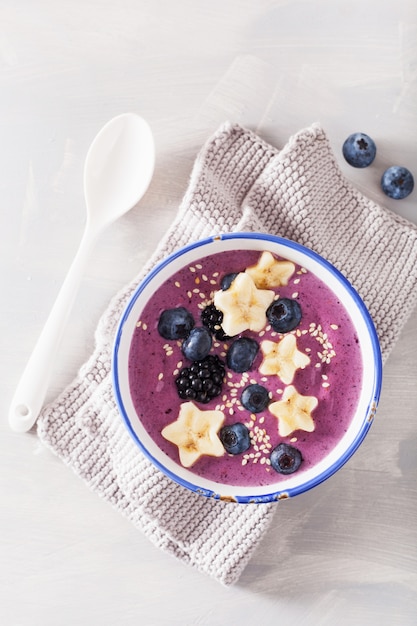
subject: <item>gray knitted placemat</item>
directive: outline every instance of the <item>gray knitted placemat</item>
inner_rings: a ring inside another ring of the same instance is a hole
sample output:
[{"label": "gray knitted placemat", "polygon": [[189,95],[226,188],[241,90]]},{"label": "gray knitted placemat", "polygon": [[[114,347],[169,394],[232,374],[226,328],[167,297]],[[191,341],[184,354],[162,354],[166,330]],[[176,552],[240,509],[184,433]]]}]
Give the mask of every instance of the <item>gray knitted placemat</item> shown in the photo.
[{"label": "gray knitted placemat", "polygon": [[363,298],[375,322],[385,362],[417,300],[417,227],[364,197],[342,175],[323,130],[317,124],[299,132],[279,152],[252,132],[227,122],[208,141],[197,158],[188,188],[175,220],[154,254],[139,276],[111,301],[98,326],[95,351],[73,381],[55,401],[45,408],[38,422],[38,434],[42,441],[69,466],[97,493],[125,515],[159,547],[227,585],[236,582],[277,511],[278,504],[255,504],[241,505],[214,501],[192,493],[171,481],[154,468],[135,446],[120,419],[113,395],[110,375],[112,343],[121,313],[138,283],[155,264],[169,253],[193,240],[226,231],[253,231],[273,233],[300,242],[326,257],[348,278]]}]

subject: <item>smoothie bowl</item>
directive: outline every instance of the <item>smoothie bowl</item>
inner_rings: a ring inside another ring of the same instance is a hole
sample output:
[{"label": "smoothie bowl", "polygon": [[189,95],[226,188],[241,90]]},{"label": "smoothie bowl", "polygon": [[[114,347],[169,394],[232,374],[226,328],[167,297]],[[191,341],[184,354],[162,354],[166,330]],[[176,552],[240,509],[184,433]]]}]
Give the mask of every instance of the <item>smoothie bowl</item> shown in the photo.
[{"label": "smoothie bowl", "polygon": [[292,241],[270,235],[247,233],[218,235],[187,246],[165,259],[145,278],[134,293],[119,322],[113,352],[113,383],[115,396],[123,421],[139,449],[166,475],[188,489],[208,497],[240,503],[274,501],[299,494],[324,481],[344,465],[364,439],[372,423],[380,393],[382,374],[380,349],[374,325],[362,300],[341,273],[316,253]]}]

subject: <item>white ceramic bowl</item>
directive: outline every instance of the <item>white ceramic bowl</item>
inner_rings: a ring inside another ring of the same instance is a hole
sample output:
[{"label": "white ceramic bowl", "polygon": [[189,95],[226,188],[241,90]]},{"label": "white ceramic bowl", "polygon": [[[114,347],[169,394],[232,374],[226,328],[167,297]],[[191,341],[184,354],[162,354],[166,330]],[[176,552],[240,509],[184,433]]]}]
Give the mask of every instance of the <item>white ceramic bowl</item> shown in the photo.
[{"label": "white ceramic bowl", "polygon": [[[382,376],[381,356],[377,335],[371,318],[361,298],[342,274],[323,258],[300,244],[271,235],[247,233],[235,233],[216,236],[194,243],[172,254],[152,270],[135,291],[121,318],[115,339],[113,355],[113,380],[115,397],[123,420],[131,436],[141,450],[162,472],[181,485],[205,496],[244,503],[274,501],[299,494],[323,482],[343,466],[362,442],[371,425],[379,399]],[[219,252],[243,249],[262,251],[267,250],[276,255],[292,261],[318,276],[336,295],[349,313],[357,334],[362,352],[363,368],[362,387],[357,408],[347,432],[326,457],[316,465],[302,473],[295,473],[268,486],[242,487],[214,482],[199,476],[168,457],[155,443],[143,426],[134,408],[129,387],[128,370],[129,353],[137,322],[147,302],[162,283],[181,268],[190,264],[205,256]]]}]

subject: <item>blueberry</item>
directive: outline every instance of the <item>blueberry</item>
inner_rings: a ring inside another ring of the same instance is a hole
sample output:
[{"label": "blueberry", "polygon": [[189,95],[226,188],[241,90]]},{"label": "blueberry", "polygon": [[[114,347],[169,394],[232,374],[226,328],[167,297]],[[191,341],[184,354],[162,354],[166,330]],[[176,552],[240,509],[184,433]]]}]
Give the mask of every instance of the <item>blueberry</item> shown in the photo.
[{"label": "blueberry", "polygon": [[233,281],[236,277],[238,273],[229,273],[223,277],[220,284],[223,291],[228,290],[231,285]]},{"label": "blueberry", "polygon": [[373,140],[366,134],[358,132],[350,135],[345,141],[342,148],[343,155],[347,162],[354,167],[359,168],[363,168],[369,166],[374,161],[376,153],[376,146]]},{"label": "blueberry", "polygon": [[392,166],[385,171],[381,180],[381,185],[382,189],[386,195],[394,199],[402,199],[408,196],[413,191],[414,185],[414,181],[413,176],[407,168],[399,166]]},{"label": "blueberry", "polygon": [[253,339],[245,337],[241,337],[233,342],[228,350],[226,359],[228,367],[237,373],[241,373],[249,370],[251,367],[259,349],[258,343]]},{"label": "blueberry", "polygon": [[272,450],[270,457],[271,465],[276,472],[283,474],[290,474],[298,470],[303,460],[301,453],[298,449],[288,444],[282,443]]},{"label": "blueberry", "polygon": [[266,312],[267,317],[272,327],[276,332],[283,333],[289,332],[298,326],[301,320],[302,314],[300,305],[296,300],[287,298],[280,298],[273,302],[268,308]]},{"label": "blueberry", "polygon": [[219,433],[219,437],[226,451],[230,454],[236,455],[245,452],[251,445],[248,427],[239,422],[234,424],[222,427]]},{"label": "blueberry", "polygon": [[204,359],[209,353],[212,346],[212,338],[210,333],[206,327],[196,327],[191,330],[188,336],[184,341],[182,345],[182,350],[185,357],[192,361],[198,361]]},{"label": "blueberry", "polygon": [[158,331],[161,336],[166,339],[183,339],[188,336],[190,330],[194,327],[195,323],[192,315],[183,307],[177,307],[179,308],[168,309],[164,310],[160,316],[158,323]]},{"label": "blueberry", "polygon": [[269,400],[268,390],[264,386],[257,384],[251,384],[244,389],[241,395],[241,403],[245,408],[253,413],[258,413],[264,410],[268,404]]}]

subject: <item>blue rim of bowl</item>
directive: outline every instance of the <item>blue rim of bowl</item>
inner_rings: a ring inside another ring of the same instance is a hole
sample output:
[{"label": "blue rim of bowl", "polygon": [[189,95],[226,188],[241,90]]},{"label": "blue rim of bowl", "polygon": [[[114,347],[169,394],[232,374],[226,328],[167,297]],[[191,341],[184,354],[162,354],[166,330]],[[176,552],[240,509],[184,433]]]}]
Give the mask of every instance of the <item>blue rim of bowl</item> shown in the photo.
[{"label": "blue rim of bowl", "polygon": [[[140,283],[131,297],[122,315],[117,328],[114,342],[112,360],[112,380],[115,399],[123,420],[130,434],[144,455],[164,474],[178,484],[195,493],[217,500],[245,503],[267,503],[289,498],[305,492],[322,483],[339,470],[351,457],[363,441],[371,426],[380,397],[382,382],[382,359],[378,337],[373,321],[362,299],[351,284],[339,270],[319,254],[299,243],[282,237],[263,233],[237,232],[218,234],[198,241],[181,248],[168,256],[154,267]],[[373,389],[362,425],[353,441],[341,456],[324,471],[312,479],[290,488],[283,487],[261,495],[235,495],[231,486],[230,493],[221,494],[212,489],[204,488],[177,475],[168,468],[147,449],[134,430],[123,402],[119,381],[118,355],[123,328],[138,297],[157,274],[176,259],[199,247],[203,247],[220,240],[262,240],[279,244],[300,252],[314,260],[334,275],[350,294],[360,312],[367,329],[371,343],[375,367],[374,374]]]}]

